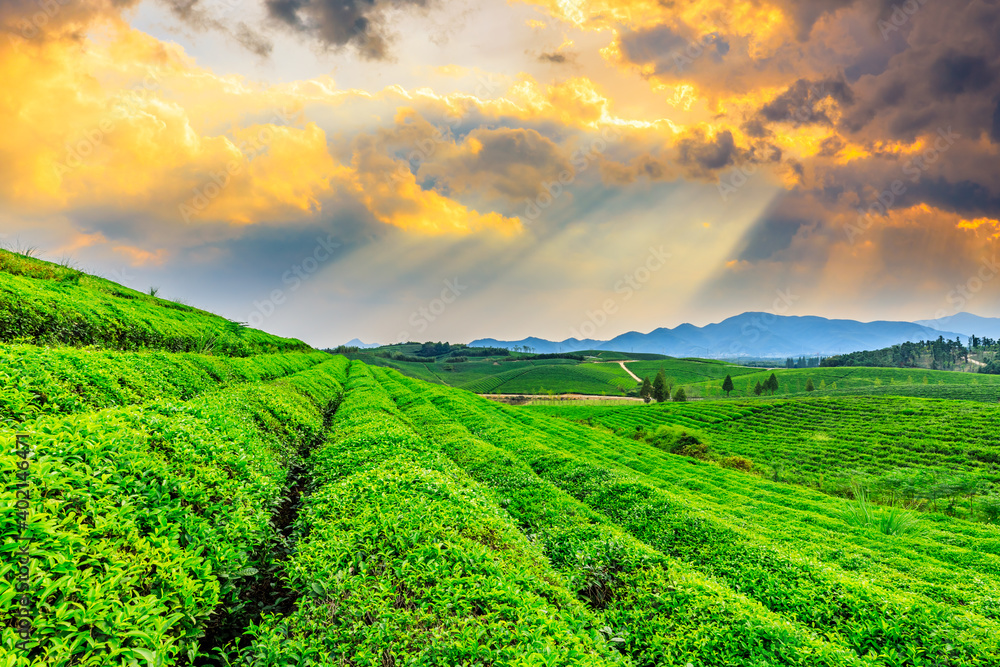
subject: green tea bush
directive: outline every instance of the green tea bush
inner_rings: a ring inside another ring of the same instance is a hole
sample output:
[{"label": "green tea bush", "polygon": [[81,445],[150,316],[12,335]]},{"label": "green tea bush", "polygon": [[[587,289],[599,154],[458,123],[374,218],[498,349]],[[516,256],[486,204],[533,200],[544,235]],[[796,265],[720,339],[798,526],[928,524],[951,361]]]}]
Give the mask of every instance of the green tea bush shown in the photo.
[{"label": "green tea bush", "polygon": [[622,658],[608,648],[591,615],[571,594],[534,546],[511,523],[507,515],[430,441],[413,430],[363,364],[354,363],[328,439],[312,456],[313,488],[295,526],[301,541],[287,567],[289,586],[301,593],[296,610],[289,616],[268,615],[250,629],[251,644],[234,655],[232,665],[520,665],[618,665]]},{"label": "green tea bush", "polygon": [[174,354],[156,351],[125,353],[91,349],[45,348],[27,345],[13,345],[0,348],[0,424],[22,423],[43,415],[69,414],[111,407],[137,404],[156,399],[189,400],[202,393],[246,382],[268,381],[301,371],[329,360],[330,356],[320,352],[266,355],[242,358],[205,356],[189,353]]},{"label": "green tea bush", "polygon": [[[31,424],[30,441],[35,453],[30,464],[29,485],[31,508],[23,540],[30,540],[32,556],[26,598],[33,604],[33,632],[25,650],[14,648],[19,639],[9,624],[0,632],[6,667],[147,665],[172,665],[196,658],[204,631],[216,615],[239,604],[239,591],[254,574],[249,555],[272,534],[271,513],[280,501],[289,467],[300,448],[322,434],[324,407],[339,394],[343,360],[335,360],[267,385],[252,383],[186,403],[164,401],[79,415],[41,417]],[[5,550],[10,550],[18,533],[13,486],[3,491],[0,518]],[[12,560],[0,564],[0,601],[8,609],[15,591]],[[0,460],[6,476],[15,465],[11,431],[0,430],[4,446]]]},{"label": "green tea bush", "polygon": [[[247,356],[264,353],[310,351],[309,346],[299,340],[285,339],[248,328],[207,312],[128,289],[109,281],[89,276],[77,277],[78,272],[0,250],[0,343],[20,342],[47,345],[95,346],[115,350],[160,349],[172,352],[208,352],[228,356]],[[62,280],[68,274],[73,280]]]}]

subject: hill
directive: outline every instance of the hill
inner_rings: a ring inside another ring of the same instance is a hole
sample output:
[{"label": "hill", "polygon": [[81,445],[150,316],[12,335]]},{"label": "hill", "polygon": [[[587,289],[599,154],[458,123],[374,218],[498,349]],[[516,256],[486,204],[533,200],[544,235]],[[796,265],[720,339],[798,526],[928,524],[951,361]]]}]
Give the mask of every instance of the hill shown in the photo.
[{"label": "hill", "polygon": [[886,347],[903,342],[937,338],[941,333],[952,339],[960,335],[912,323],[883,321],[864,323],[851,320],[833,320],[820,317],[778,316],[767,313],[747,312],[701,328],[686,323],[672,329],[660,328],[648,333],[630,332],[606,341],[579,341],[572,339],[556,342],[533,338],[515,342],[481,339],[471,342],[471,346],[503,347],[510,349],[527,345],[535,352],[571,352],[585,348],[633,353],[654,353],[679,357],[736,358],[781,358],[805,355],[828,355]]},{"label": "hill", "polygon": [[438,354],[419,357],[420,344],[404,344],[365,350],[357,349],[343,354],[371,365],[394,368],[409,376],[430,382],[464,389],[481,394],[583,394],[615,396],[637,396],[639,384],[630,374],[653,378],[662,368],[670,380],[680,383],[696,383],[713,379],[759,372],[759,369],[738,366],[721,361],[698,359],[681,359],[646,353],[631,354],[598,350],[583,350],[572,353],[563,353],[563,358],[553,358],[548,355],[522,352],[509,352],[503,348],[493,348],[498,354],[470,356],[490,349],[452,346]]},{"label": "hill", "polygon": [[240,356],[270,352],[310,351],[310,347],[301,341],[273,336],[190,306],[136,291],[72,268],[0,250],[0,343],[15,343],[89,345],[118,350],[159,349],[173,352],[194,351]]},{"label": "hill", "polygon": [[[303,351],[234,356],[151,348],[120,350],[116,336],[95,335],[89,347],[59,345],[62,322],[87,321],[90,311],[61,310],[93,299],[103,309],[115,287],[86,276],[54,285],[18,274],[0,285],[37,290],[38,303],[2,311],[9,328],[31,321],[38,344],[20,341],[0,348],[0,465],[8,482],[0,491],[0,526],[7,555],[0,567],[6,621],[0,631],[4,667],[136,666],[450,665],[636,667],[641,665],[882,667],[985,666],[1000,662],[1000,497],[999,407],[981,402],[865,395],[750,398],[630,406],[512,407],[343,355]],[[99,332],[124,331],[146,317],[149,343],[176,339],[160,325],[183,327],[182,341],[217,335],[223,319],[136,296],[137,308],[107,308]],[[616,357],[586,361],[515,356],[507,383],[564,371],[612,384],[625,373]],[[692,386],[717,386],[738,367],[697,359],[646,359],[625,364],[663,366]],[[779,389],[792,386],[798,373],[925,373],[967,388],[979,375],[915,370],[817,368],[779,371]],[[412,345],[398,354],[442,353],[425,362],[399,361],[357,351],[380,363],[412,364],[434,374],[439,367],[502,361],[454,361],[462,348]],[[281,340],[247,329],[244,343],[279,345]],[[499,375],[465,370],[471,383]],[[761,371],[743,368],[737,388]]]}]

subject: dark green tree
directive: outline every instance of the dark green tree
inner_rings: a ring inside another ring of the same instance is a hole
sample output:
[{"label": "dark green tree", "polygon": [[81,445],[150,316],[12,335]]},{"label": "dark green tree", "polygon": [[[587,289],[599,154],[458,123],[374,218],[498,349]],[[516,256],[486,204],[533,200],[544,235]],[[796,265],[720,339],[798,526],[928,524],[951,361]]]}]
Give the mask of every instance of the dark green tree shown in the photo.
[{"label": "dark green tree", "polygon": [[755,386],[753,391],[756,396],[760,396],[763,392],[763,388],[759,380],[758,380]]},{"label": "dark green tree", "polygon": [[765,383],[764,388],[766,390],[773,395],[778,389],[778,381],[775,374],[773,372]]},{"label": "dark green tree", "polygon": [[682,387],[678,388],[673,397],[673,400],[677,402],[682,402],[686,401],[686,393]]},{"label": "dark green tree", "polygon": [[658,402],[662,402],[668,400],[670,396],[666,381],[665,373],[664,369],[661,368],[655,378],[653,385],[653,390],[652,397]]},{"label": "dark green tree", "polygon": [[643,399],[645,403],[649,403],[651,401],[653,393],[653,387],[647,375],[643,381],[640,389],[639,396]]},{"label": "dark green tree", "polygon": [[727,374],[722,386],[722,390],[726,392],[728,398],[729,394],[730,396],[730,392],[734,390],[734,385],[731,376]]},{"label": "dark green tree", "polygon": [[812,379],[810,378],[809,378],[806,383],[806,387],[805,387],[807,392],[811,392],[815,390],[815,387]]}]

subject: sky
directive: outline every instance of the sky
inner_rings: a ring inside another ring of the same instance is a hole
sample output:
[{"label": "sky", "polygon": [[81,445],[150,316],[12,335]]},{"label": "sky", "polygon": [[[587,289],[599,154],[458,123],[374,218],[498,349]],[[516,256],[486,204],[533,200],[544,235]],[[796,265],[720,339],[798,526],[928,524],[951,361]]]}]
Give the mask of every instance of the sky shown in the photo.
[{"label": "sky", "polygon": [[746,311],[870,320],[926,320],[963,311],[1000,317],[1000,4],[997,0],[455,0],[3,0],[0,4],[0,242],[177,300],[319,347],[361,341],[568,338],[582,331],[600,338],[689,322],[701,326]]}]

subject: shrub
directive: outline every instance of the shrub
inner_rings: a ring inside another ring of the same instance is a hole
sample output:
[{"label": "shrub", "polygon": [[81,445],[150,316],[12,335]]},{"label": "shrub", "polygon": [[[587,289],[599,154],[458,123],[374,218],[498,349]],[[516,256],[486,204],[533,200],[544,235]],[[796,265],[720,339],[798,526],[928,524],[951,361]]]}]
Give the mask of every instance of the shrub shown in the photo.
[{"label": "shrub", "polygon": [[754,466],[753,462],[748,458],[740,456],[729,456],[719,459],[719,464],[724,468],[743,471],[744,472],[751,472]]},{"label": "shrub", "polygon": [[979,506],[982,513],[990,523],[995,523],[1000,516],[1000,496],[995,495],[983,496],[979,501]]},{"label": "shrub", "polygon": [[706,458],[709,448],[708,443],[704,435],[694,430],[665,425],[660,427],[651,435],[646,436],[646,441],[658,448],[676,454],[701,459]]}]

